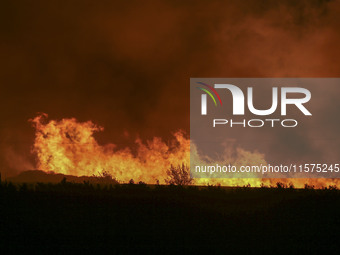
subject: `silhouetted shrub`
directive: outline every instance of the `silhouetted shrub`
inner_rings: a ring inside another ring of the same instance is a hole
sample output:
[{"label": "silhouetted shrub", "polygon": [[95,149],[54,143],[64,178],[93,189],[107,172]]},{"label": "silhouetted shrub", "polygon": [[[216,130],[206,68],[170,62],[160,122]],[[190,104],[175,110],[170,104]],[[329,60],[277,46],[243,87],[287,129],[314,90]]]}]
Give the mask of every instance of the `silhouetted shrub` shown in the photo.
[{"label": "silhouetted shrub", "polygon": [[[338,189],[336,185],[329,185],[328,190],[337,190]],[[327,189],[327,188],[326,187],[326,189]]]},{"label": "silhouetted shrub", "polygon": [[170,167],[167,171],[168,178],[166,179],[165,180],[166,184],[173,185],[188,185],[192,184],[193,179],[190,176],[190,170],[188,166],[183,164],[181,165],[179,165],[176,167],[172,165]]},{"label": "silhouetted shrub", "polygon": [[66,185],[67,182],[67,178],[65,177],[61,180],[60,184],[62,185]]},{"label": "silhouetted shrub", "polygon": [[251,188],[251,184],[249,182],[248,184],[243,186],[243,189],[247,189]]},{"label": "silhouetted shrub", "polygon": [[304,186],[305,189],[313,190],[314,189],[314,185],[310,185],[306,184]]},{"label": "silhouetted shrub", "polygon": [[27,192],[28,191],[28,187],[26,183],[22,183],[19,187],[19,191],[22,192]]},{"label": "silhouetted shrub", "polygon": [[104,183],[108,184],[111,183],[117,184],[119,183],[117,179],[112,176],[112,174],[107,171],[103,170],[103,171],[98,173],[98,175],[92,175],[92,177],[94,177],[96,182],[100,183]]},{"label": "silhouetted shrub", "polygon": [[286,188],[286,185],[285,184],[281,182],[277,182],[276,185],[276,186],[278,189],[282,189]]},{"label": "silhouetted shrub", "polygon": [[269,188],[268,186],[267,186],[263,183],[262,182],[260,186],[262,189]]}]

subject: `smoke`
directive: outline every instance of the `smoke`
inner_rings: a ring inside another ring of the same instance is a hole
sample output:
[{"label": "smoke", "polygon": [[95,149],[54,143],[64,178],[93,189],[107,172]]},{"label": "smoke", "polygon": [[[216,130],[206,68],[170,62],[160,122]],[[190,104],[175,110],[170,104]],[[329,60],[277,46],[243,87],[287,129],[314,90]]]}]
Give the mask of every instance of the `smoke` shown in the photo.
[{"label": "smoke", "polygon": [[34,165],[32,163],[29,159],[29,158],[22,154],[17,153],[12,147],[7,147],[6,151],[5,152],[5,156],[7,165],[11,170],[16,172],[17,173],[26,170],[31,170],[35,169]]},{"label": "smoke", "polygon": [[[2,121],[0,128],[1,152],[11,146],[17,155],[26,155],[34,141],[34,133],[27,120],[39,112],[48,112],[52,119],[76,117],[80,121],[92,120],[105,128],[105,132],[98,133],[96,137],[99,144],[115,141],[118,148],[134,145],[134,134],[138,134],[143,142],[158,137],[168,141],[176,130],[182,129],[189,133],[189,77],[335,77],[339,76],[339,2],[335,1],[234,1],[167,1],[126,1],[73,1],[66,3],[50,1],[19,2],[4,0],[0,12],[0,52],[2,59],[0,66],[0,117]],[[310,142],[310,137],[319,137],[325,129],[308,134],[297,134],[294,139],[275,138],[270,146],[256,149],[267,156],[278,141],[282,144],[282,154],[289,153],[293,143],[300,155],[308,148],[313,151],[308,156],[324,152],[319,149],[325,146],[321,138]],[[13,173],[6,159],[6,152],[0,155],[1,168],[9,174]],[[328,90],[327,97],[333,94],[332,101],[339,90],[335,87]],[[331,145],[334,155],[338,155],[338,143]],[[250,145],[240,144],[246,150],[254,151]],[[124,136],[124,130],[133,135]]]}]

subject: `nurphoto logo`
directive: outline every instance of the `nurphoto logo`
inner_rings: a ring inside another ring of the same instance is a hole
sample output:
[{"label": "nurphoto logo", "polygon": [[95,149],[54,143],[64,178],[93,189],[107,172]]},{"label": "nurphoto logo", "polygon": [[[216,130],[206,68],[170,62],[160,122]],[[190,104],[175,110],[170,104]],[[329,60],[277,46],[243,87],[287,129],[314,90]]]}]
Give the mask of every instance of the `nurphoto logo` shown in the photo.
[{"label": "nurphoto logo", "polygon": [[[299,87],[272,87],[271,107],[267,109],[259,109],[255,108],[254,104],[253,87],[247,87],[246,91],[247,105],[249,112],[258,116],[267,116],[276,112],[280,102],[280,116],[287,116],[287,105],[292,105],[296,106],[295,110],[300,110],[305,116],[312,116],[311,112],[303,105],[311,100],[311,93],[308,89]],[[212,86],[206,83],[200,82],[196,83],[205,86],[203,87],[196,87],[203,92],[201,95],[201,115],[207,115],[208,111],[207,94],[212,99],[215,106],[217,106],[217,99],[219,102],[219,106],[223,105],[220,95],[224,93],[231,93],[232,99],[232,115],[245,115],[245,95],[241,88],[232,84],[215,84]],[[231,127],[237,126],[248,127],[263,127],[267,123],[273,128],[278,121],[282,127],[295,127],[298,125],[298,121],[294,119],[273,119],[268,118],[264,119],[252,119],[239,121],[237,122],[230,119],[214,118],[212,123],[213,127],[220,125],[228,125]],[[289,95],[299,95],[295,98]],[[279,90],[280,92],[280,99],[279,96]]]}]

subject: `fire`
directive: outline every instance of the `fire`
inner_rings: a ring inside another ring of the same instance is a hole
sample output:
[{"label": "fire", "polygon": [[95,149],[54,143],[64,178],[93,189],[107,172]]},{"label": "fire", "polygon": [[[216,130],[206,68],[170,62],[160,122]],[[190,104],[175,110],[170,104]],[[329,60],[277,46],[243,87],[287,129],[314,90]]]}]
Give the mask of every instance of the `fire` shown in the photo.
[{"label": "fire", "polygon": [[67,119],[63,119],[59,121],[52,120],[45,124],[43,122],[48,115],[44,114],[36,117],[32,121],[36,129],[36,136],[33,151],[37,157],[37,168],[42,170],[79,176],[87,176],[96,175],[100,172],[105,171],[109,173],[118,180],[122,182],[127,182],[131,179],[148,183],[155,183],[158,179],[161,184],[166,176],[166,171],[171,164],[176,165],[179,161],[189,165],[189,140],[184,137],[184,133],[179,131],[174,134],[174,142],[172,146],[165,144],[160,138],[156,137],[152,140],[144,144],[138,138],[136,141],[137,153],[134,155],[129,148],[117,151],[114,144],[99,145],[93,136],[94,132],[103,131],[102,127],[96,125],[90,121],[80,123],[75,118]]},{"label": "fire", "polygon": [[[37,161],[37,169],[78,176],[89,176],[96,175],[104,171],[109,173],[119,181],[125,183],[132,179],[137,182],[142,181],[150,184],[158,182],[164,184],[167,177],[167,171],[170,165],[176,165],[183,164],[190,166],[190,139],[186,138],[184,132],[180,131],[173,134],[173,140],[167,145],[161,138],[155,137],[150,141],[143,143],[139,138],[134,142],[137,149],[134,153],[128,148],[118,150],[114,144],[99,145],[93,135],[96,132],[103,131],[103,127],[98,126],[91,121],[83,122],[78,122],[75,118],[47,121],[47,114],[41,114],[31,120],[36,130],[34,145],[32,151],[36,155]],[[285,183],[292,183],[296,187],[303,187],[305,183],[319,187],[337,184],[336,180],[306,179],[262,179],[257,176],[251,176],[256,178],[243,179],[239,178],[225,179],[195,179],[194,183],[198,185],[215,184],[220,184],[224,186],[243,186],[249,184],[252,186],[269,185],[273,185],[279,181]],[[257,153],[252,153],[241,149],[237,149],[237,157],[227,159],[234,164],[265,164],[264,155]],[[206,164],[205,160],[201,159],[197,153],[194,153],[195,161]],[[194,151],[196,146],[192,144],[193,148]]]}]

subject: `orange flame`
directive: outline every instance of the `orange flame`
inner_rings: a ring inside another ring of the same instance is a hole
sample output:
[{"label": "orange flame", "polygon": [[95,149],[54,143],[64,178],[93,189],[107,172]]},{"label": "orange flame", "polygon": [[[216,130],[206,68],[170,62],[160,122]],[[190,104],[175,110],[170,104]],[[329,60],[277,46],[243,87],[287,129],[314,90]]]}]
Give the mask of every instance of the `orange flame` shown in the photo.
[{"label": "orange flame", "polygon": [[63,119],[59,121],[52,120],[43,125],[44,118],[47,118],[47,114],[43,114],[36,117],[32,121],[36,129],[36,136],[33,151],[37,157],[37,168],[42,170],[78,176],[87,175],[95,175],[103,171],[109,172],[113,177],[122,182],[127,182],[132,179],[149,183],[155,183],[158,179],[162,184],[166,175],[166,171],[171,164],[176,165],[179,161],[189,165],[189,140],[185,138],[183,132],[176,132],[174,135],[175,143],[171,146],[166,145],[160,138],[156,137],[151,141],[144,144],[138,139],[136,140],[137,150],[136,156],[128,148],[121,150],[116,150],[115,145],[111,144],[103,146],[99,145],[93,136],[94,132],[102,131],[104,129],[89,121],[82,123],[73,118],[69,119]]},{"label": "orange flame", "polygon": [[[103,131],[103,127],[97,126],[91,121],[81,123],[74,118],[67,119],[46,121],[48,114],[41,114],[31,120],[36,130],[36,135],[34,145],[32,151],[37,156],[37,169],[70,175],[82,176],[84,175],[88,176],[95,175],[104,171],[108,172],[120,182],[127,182],[131,179],[148,183],[164,183],[167,176],[167,170],[171,164],[174,165],[183,164],[190,165],[190,140],[186,138],[184,132],[180,131],[174,133],[173,141],[168,145],[160,138],[156,137],[144,144],[140,139],[136,139],[137,152],[133,154],[129,148],[117,150],[115,144],[99,145],[93,136],[95,132]],[[285,183],[292,183],[296,187],[303,187],[305,183],[312,186],[319,187],[337,184],[337,180],[323,179],[271,179],[251,178],[247,179],[235,178],[229,179],[195,179],[194,183],[198,185],[215,184],[220,184],[224,186],[243,186],[249,184],[252,186],[269,185],[273,185],[279,181]],[[241,149],[237,149],[237,157],[228,159],[234,164],[256,164],[265,163],[264,155],[257,153],[252,153]],[[195,161],[200,162],[204,165],[206,162],[199,157],[198,153],[194,153]],[[195,145],[191,145],[193,150],[195,151]]]}]

